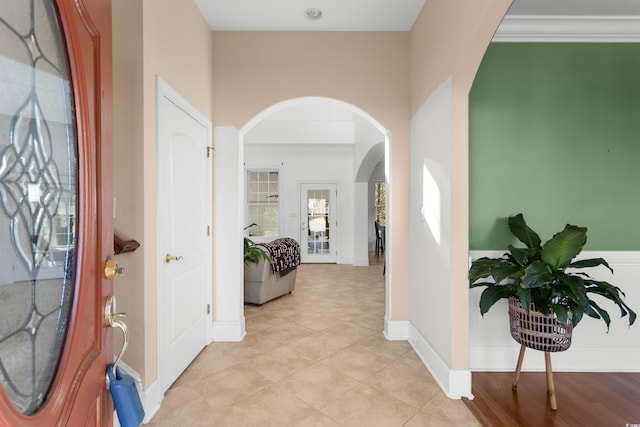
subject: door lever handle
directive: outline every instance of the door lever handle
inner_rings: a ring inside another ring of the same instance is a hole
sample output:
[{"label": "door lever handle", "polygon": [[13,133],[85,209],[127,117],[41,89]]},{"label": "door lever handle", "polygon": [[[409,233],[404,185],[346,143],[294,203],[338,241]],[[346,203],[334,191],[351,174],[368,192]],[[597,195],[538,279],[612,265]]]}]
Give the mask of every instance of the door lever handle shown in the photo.
[{"label": "door lever handle", "polygon": [[125,317],[127,313],[118,313],[116,310],[116,299],[114,295],[107,298],[105,306],[105,313],[104,311],[105,321],[108,326],[121,329],[123,333],[123,343],[122,348],[118,354],[113,364],[112,370],[112,374],[115,379],[116,376],[116,368],[118,363],[124,354],[129,344],[129,333],[127,325],[123,321],[118,319],[118,317]]},{"label": "door lever handle", "polygon": [[171,254],[167,253],[165,257],[165,261],[166,263],[170,263],[172,261],[178,261],[183,259],[183,257],[181,256],[172,256]]}]

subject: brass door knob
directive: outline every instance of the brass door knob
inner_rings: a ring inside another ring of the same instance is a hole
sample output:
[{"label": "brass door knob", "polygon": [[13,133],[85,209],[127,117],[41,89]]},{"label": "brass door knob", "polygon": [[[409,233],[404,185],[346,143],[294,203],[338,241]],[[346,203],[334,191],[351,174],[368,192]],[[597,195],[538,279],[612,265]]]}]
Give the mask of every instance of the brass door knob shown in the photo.
[{"label": "brass door knob", "polygon": [[172,261],[178,261],[182,259],[184,257],[180,256],[172,256],[171,254],[167,253],[165,257],[165,261],[166,263],[170,263]]}]

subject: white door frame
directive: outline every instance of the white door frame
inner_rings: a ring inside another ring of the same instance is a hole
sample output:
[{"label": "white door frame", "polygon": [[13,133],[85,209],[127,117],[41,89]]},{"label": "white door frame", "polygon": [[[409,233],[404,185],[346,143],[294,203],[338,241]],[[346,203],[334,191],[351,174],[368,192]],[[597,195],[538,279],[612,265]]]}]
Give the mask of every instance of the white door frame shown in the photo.
[{"label": "white door frame", "polygon": [[[162,99],[165,98],[180,108],[197,122],[207,129],[207,146],[212,146],[212,123],[189,102],[164,80],[160,76],[156,76],[156,183],[158,183],[157,175],[161,173],[158,167],[160,140],[160,114],[162,106]],[[166,318],[164,308],[166,303],[164,293],[157,289],[157,380],[163,394],[169,386],[165,377],[166,365],[165,349],[167,348],[166,335]],[[212,225],[212,201],[213,195],[212,182],[212,162],[209,162],[207,178],[206,204],[209,208],[207,214],[208,222]],[[207,299],[212,305],[212,245],[207,245],[208,253],[206,257],[208,261],[206,268],[208,285],[206,291]],[[161,231],[156,223],[156,282],[160,276],[164,254],[162,252],[160,235]],[[206,344],[211,343],[212,310],[208,310],[207,321]],[[160,209],[157,202],[156,209]],[[158,215],[156,210],[156,220]]]}]

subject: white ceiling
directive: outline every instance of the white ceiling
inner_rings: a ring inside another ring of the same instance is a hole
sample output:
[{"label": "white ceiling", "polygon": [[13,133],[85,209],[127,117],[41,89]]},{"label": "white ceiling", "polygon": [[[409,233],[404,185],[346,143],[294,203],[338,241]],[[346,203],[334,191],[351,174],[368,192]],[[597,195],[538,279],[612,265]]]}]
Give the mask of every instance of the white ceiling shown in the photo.
[{"label": "white ceiling", "polygon": [[[423,5],[425,0],[254,0],[195,0],[212,30],[230,30],[299,31],[406,31],[410,30]],[[321,20],[313,21],[305,18],[304,11],[313,7],[321,9],[323,13]]]},{"label": "white ceiling", "polygon": [[[211,28],[216,31],[259,31],[409,31],[426,0],[236,0],[194,0]],[[508,15],[595,16],[640,16],[640,0],[514,0]],[[304,10],[311,7],[320,8],[324,14],[321,20],[312,21],[304,17]]]}]

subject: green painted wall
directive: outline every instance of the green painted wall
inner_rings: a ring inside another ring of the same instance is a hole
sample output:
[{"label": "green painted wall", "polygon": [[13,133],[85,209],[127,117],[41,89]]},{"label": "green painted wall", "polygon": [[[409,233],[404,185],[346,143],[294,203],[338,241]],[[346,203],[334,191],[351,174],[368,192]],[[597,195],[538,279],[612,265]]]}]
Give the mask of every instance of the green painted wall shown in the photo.
[{"label": "green painted wall", "polygon": [[511,240],[505,219],[510,215],[522,212],[530,226],[539,233],[544,241],[563,228],[566,223],[589,227],[586,250],[640,250],[640,43],[492,43],[486,53],[470,93],[470,250],[503,250]]}]

